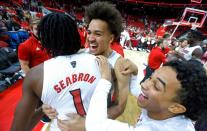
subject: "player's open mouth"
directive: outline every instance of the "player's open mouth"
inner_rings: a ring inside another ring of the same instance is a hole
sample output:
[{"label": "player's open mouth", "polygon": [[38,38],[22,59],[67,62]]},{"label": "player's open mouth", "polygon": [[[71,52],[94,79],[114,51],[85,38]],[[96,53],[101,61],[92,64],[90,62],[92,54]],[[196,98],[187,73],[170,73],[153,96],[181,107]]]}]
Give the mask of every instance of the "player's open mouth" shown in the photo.
[{"label": "player's open mouth", "polygon": [[141,92],[138,97],[138,99],[141,101],[150,99],[142,92],[142,91]]},{"label": "player's open mouth", "polygon": [[93,49],[95,49],[99,46],[95,45],[90,44],[90,48]]}]

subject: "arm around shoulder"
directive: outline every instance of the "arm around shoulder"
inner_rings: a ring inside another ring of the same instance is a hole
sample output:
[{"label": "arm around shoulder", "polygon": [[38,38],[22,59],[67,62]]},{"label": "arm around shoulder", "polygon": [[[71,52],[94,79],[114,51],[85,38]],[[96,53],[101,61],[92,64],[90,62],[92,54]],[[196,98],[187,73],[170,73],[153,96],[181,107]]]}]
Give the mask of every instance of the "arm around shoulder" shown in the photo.
[{"label": "arm around shoulder", "polygon": [[[114,120],[108,119],[107,114],[107,98],[111,85],[112,84],[108,81],[104,79],[101,79],[98,84],[96,89],[92,97],[89,108],[88,113],[86,117],[86,123],[85,121],[86,129],[88,131],[112,131],[119,130],[130,131],[134,129],[134,128],[127,123],[120,122],[116,120]],[[101,101],[103,102],[100,102]]]}]

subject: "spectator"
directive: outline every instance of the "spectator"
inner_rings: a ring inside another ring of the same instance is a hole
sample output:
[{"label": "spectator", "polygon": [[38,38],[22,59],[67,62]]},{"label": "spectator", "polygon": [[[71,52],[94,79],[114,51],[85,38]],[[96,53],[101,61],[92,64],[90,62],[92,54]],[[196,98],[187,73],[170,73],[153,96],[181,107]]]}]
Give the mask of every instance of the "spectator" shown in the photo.
[{"label": "spectator", "polygon": [[202,45],[200,46],[202,46],[203,54],[201,59],[204,64],[207,62],[207,39],[206,39],[202,41]]},{"label": "spectator", "polygon": [[24,42],[19,45],[18,50],[18,56],[21,67],[24,73],[27,74],[30,69],[35,66],[36,66],[41,63],[50,58],[50,57],[44,49],[43,51],[42,46],[38,38],[37,33],[37,26],[40,21],[40,19],[33,19],[30,25],[31,32],[31,36]]},{"label": "spectator", "polygon": [[157,46],[152,49],[148,57],[148,65],[146,67],[146,74],[142,81],[140,83],[144,82],[144,81],[150,77],[153,72],[161,66],[161,64],[165,63],[167,59],[166,58],[166,54],[167,54],[169,50],[167,52],[166,50],[169,44],[167,40],[165,39],[160,39],[157,44]]},{"label": "spectator", "polygon": [[125,28],[123,32],[121,32],[120,40],[120,44],[123,45],[121,46],[127,49],[132,49],[132,45],[130,36],[127,30]]},{"label": "spectator", "polygon": [[185,50],[189,47],[188,40],[185,38],[184,38],[180,40],[179,43],[176,48],[171,50],[167,55],[167,57],[168,61],[177,60],[184,60],[178,56],[181,55],[183,56],[185,54]]},{"label": "spectator", "polygon": [[15,19],[15,17],[13,14],[10,19],[9,19],[7,23],[7,27],[8,31],[16,31],[20,29],[21,28],[20,25],[20,23],[19,25]]},{"label": "spectator", "polygon": [[183,50],[189,46],[188,41],[188,40],[184,38],[180,40],[180,45],[177,45],[179,46],[175,48],[175,51],[179,52],[183,52]]}]

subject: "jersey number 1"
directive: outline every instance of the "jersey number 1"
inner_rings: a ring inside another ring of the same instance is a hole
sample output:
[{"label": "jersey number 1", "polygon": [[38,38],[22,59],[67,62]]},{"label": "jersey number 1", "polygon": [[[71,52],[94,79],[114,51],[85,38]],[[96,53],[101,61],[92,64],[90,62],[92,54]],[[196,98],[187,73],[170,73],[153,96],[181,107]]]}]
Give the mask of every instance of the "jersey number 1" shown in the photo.
[{"label": "jersey number 1", "polygon": [[78,114],[82,116],[85,116],[86,114],[83,104],[81,97],[81,93],[80,89],[75,89],[77,90],[70,91],[70,92],[73,97],[73,101]]}]

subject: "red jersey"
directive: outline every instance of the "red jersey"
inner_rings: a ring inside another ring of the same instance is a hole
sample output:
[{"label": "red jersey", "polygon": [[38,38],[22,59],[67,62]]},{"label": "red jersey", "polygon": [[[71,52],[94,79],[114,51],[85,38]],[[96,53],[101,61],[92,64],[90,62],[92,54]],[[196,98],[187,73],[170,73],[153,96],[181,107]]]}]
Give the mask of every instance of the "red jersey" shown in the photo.
[{"label": "red jersey", "polygon": [[170,48],[168,47],[165,48],[161,51],[165,54],[167,54],[170,50]]},{"label": "red jersey", "polygon": [[164,35],[166,31],[166,28],[162,26],[160,27],[159,27],[156,33],[156,35],[158,38],[162,38]]},{"label": "red jersey", "polygon": [[18,57],[20,60],[29,61],[29,67],[31,68],[45,61],[46,60],[47,60],[51,57],[47,54],[46,50],[42,50],[42,48],[40,43],[33,35],[31,36],[24,42],[19,45],[18,50]]},{"label": "red jersey", "polygon": [[111,49],[112,49],[122,56],[123,57],[124,57],[124,53],[123,48],[118,42],[113,42],[111,45]]},{"label": "red jersey", "polygon": [[81,47],[85,47],[86,37],[86,33],[83,28],[82,30],[80,29],[78,29],[79,35],[80,35],[81,43]]},{"label": "red jersey", "polygon": [[166,62],[166,57],[164,53],[161,48],[157,47],[156,47],[152,49],[149,55],[148,60],[148,66],[153,69],[155,70],[159,68],[161,64]]}]

